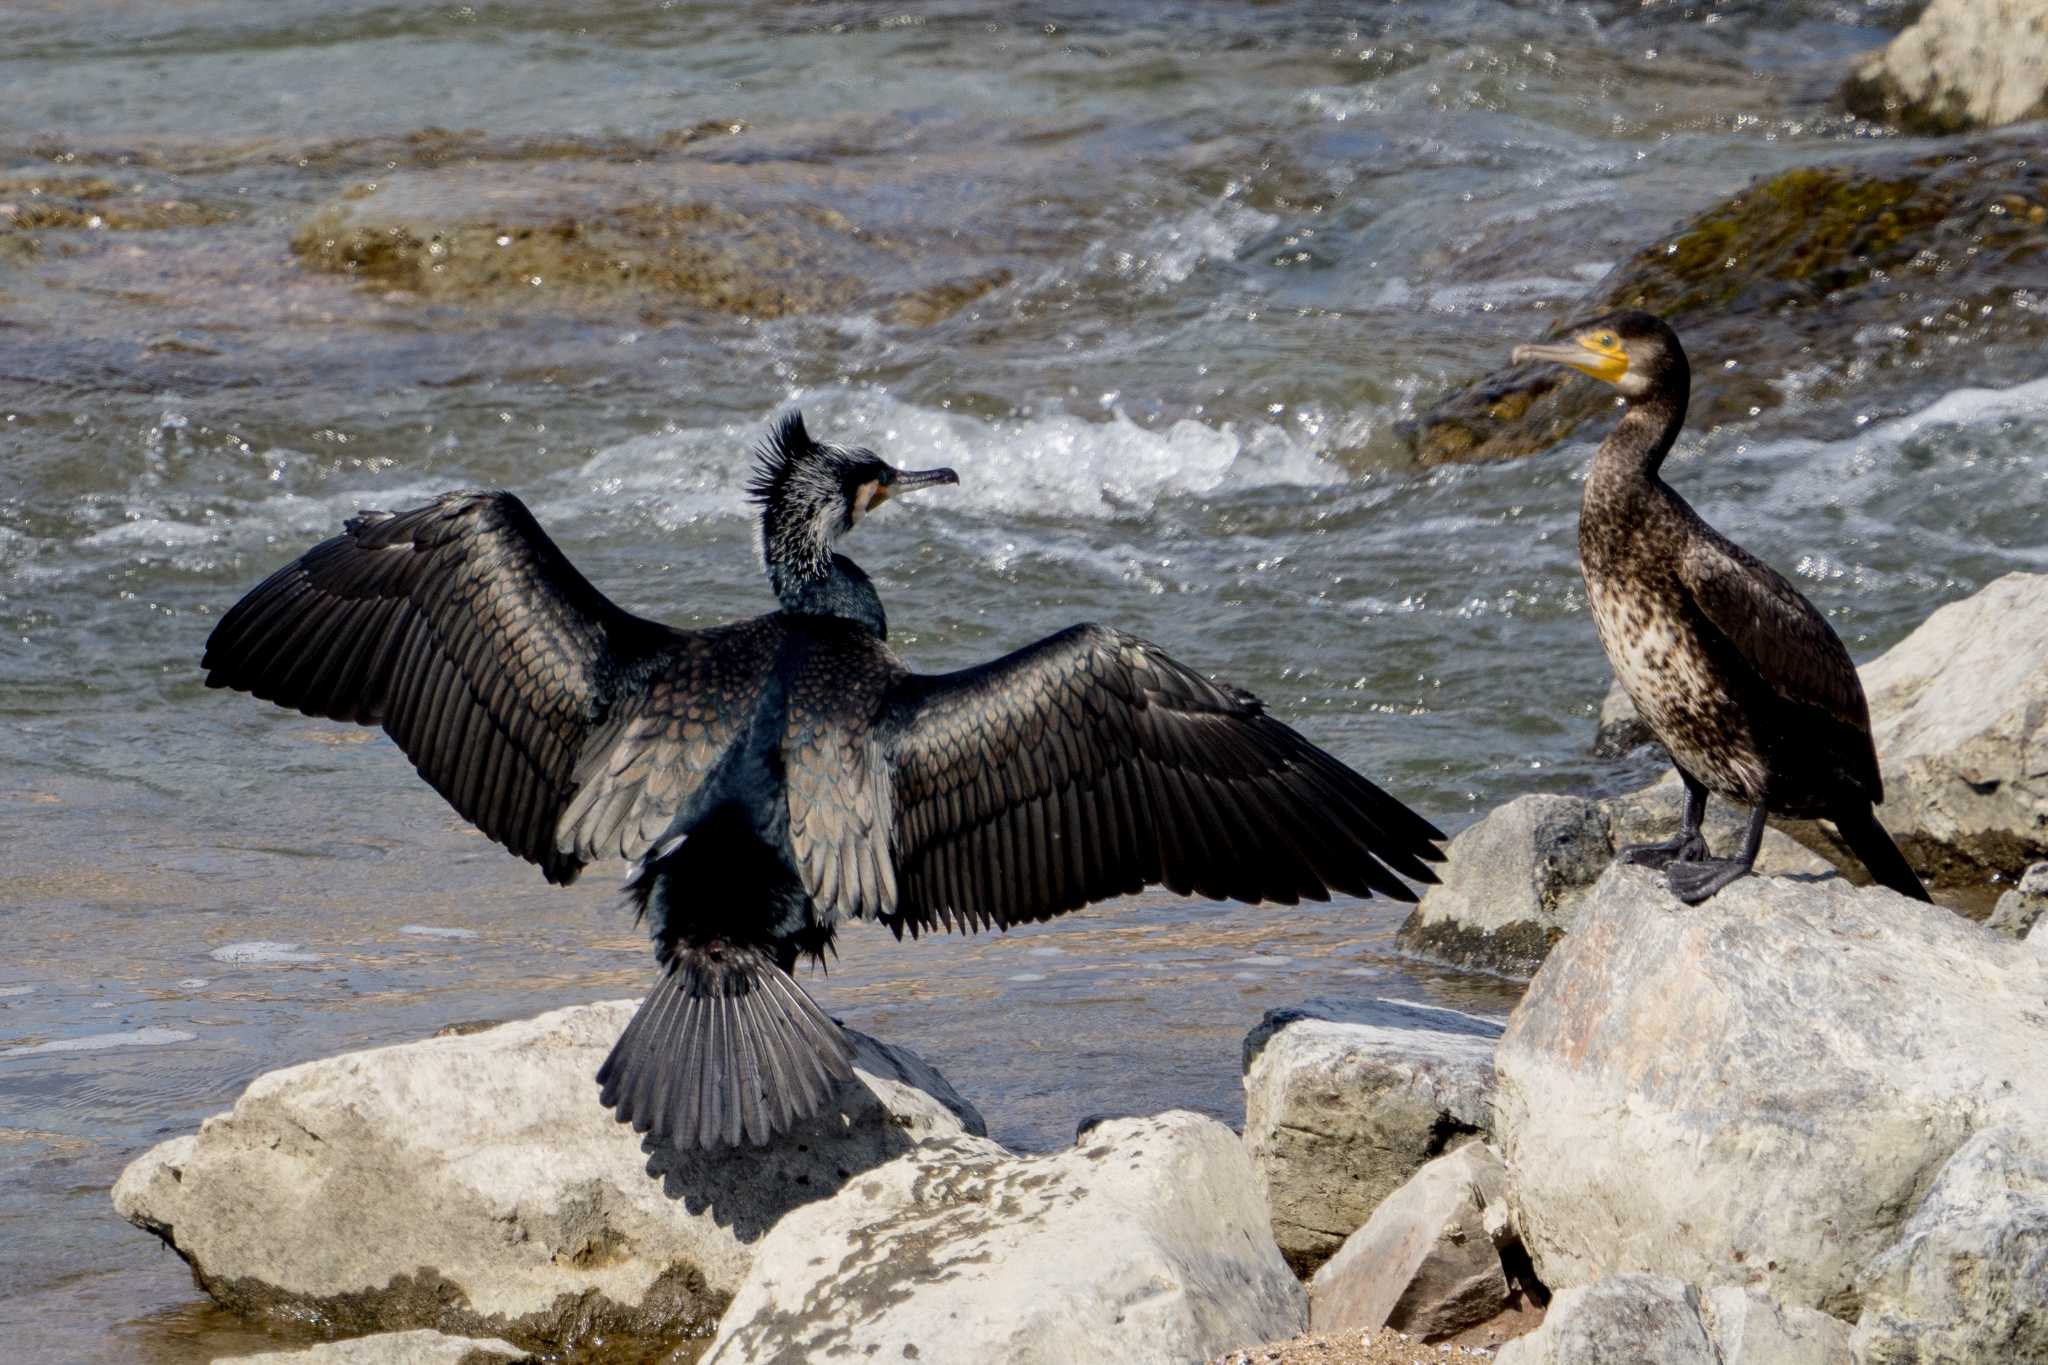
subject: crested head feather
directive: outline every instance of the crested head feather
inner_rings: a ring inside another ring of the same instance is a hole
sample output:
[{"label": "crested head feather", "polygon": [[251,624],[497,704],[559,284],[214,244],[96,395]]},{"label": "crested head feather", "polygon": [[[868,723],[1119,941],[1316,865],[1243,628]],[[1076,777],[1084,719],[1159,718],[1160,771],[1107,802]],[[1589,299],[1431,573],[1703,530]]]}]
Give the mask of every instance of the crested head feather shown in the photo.
[{"label": "crested head feather", "polygon": [[754,466],[748,487],[748,494],[751,500],[764,507],[776,502],[789,485],[798,466],[819,452],[819,446],[809,437],[800,409],[791,409],[772,425],[768,434],[756,449]]}]

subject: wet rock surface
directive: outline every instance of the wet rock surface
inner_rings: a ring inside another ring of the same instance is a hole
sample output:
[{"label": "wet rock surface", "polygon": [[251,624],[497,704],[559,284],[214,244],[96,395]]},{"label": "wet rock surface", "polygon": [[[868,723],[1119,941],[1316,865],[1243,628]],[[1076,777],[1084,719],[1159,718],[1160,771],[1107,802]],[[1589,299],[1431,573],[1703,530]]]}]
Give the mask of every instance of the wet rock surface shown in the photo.
[{"label": "wet rock surface", "polygon": [[[1541,794],[1520,797],[1488,814],[1454,838],[1441,884],[1429,888],[1396,934],[1401,948],[1434,960],[1515,977],[1529,978],[1569,929],[1585,897],[1627,844],[1658,842],[1677,833],[1683,796],[1675,777],[1667,779],[1626,797],[1601,799]],[[1761,876],[1831,876],[1832,866],[1779,830],[1769,829],[1757,863]],[[1704,831],[1712,848],[1729,849],[1740,843],[1744,814],[1725,803],[1711,801]]]},{"label": "wet rock surface", "polygon": [[228,1308],[357,1332],[429,1327],[559,1350],[590,1340],[665,1342],[707,1332],[741,1279],[764,1233],[791,1209],[822,1197],[928,1139],[983,1132],[979,1116],[917,1057],[856,1033],[856,1075],[829,1109],[766,1148],[703,1153],[649,1146],[598,1104],[593,1075],[636,1005],[625,1000],[560,1010],[524,1021],[308,1063],[258,1077],[229,1112],[144,1154],[114,1187],[116,1210],[176,1249],[205,1290]]},{"label": "wet rock surface", "polygon": [[1496,1151],[1476,1138],[1427,1164],[1376,1208],[1368,1221],[1318,1270],[1309,1285],[1311,1331],[1334,1334],[1389,1327],[1429,1340],[1441,1339],[1494,1318],[1509,1303],[1510,1287],[1494,1231],[1506,1239],[1505,1167]]},{"label": "wet rock surface", "polygon": [[1316,1001],[1295,1009],[1271,1011],[1246,1040],[1244,1141],[1271,1211],[1273,1237],[1298,1275],[1311,1275],[1396,1190],[1423,1166],[1467,1137],[1488,1131],[1496,1044],[1502,1025],[1458,1011],[1394,1000],[1352,1002]]},{"label": "wet rock surface", "polygon": [[[1787,396],[1777,379],[1814,356],[1854,355],[1857,363],[1823,379],[1807,396],[1825,396],[1829,385],[1874,385],[1910,366],[1913,382],[1935,387],[1987,383],[1991,341],[2021,346],[2048,334],[2048,324],[2013,302],[2037,289],[2048,257],[2048,164],[2040,134],[2014,134],[1977,140],[1943,153],[1882,154],[1770,175],[1671,230],[1623,262],[1559,319],[1542,339],[1562,338],[1591,317],[1625,306],[1656,311],[1677,328],[1693,364],[1690,424],[1696,430],[1777,407]],[[1613,390],[1553,365],[1520,365],[1495,370],[1427,408],[1407,429],[1422,464],[1510,459],[1547,450],[1614,408]],[[2019,353],[2012,379],[2032,376]]]},{"label": "wet rock surface", "polygon": [[1844,86],[1841,97],[1851,112],[1913,132],[1939,134],[1963,132],[2048,117],[2048,10],[2035,0],[1931,0],[1921,14],[1874,58],[1859,65]]},{"label": "wet rock surface", "polygon": [[705,1358],[706,1365],[829,1359],[1091,1362],[1173,1365],[1214,1355],[1238,1343],[1288,1336],[1306,1324],[1304,1293],[1272,1243],[1256,1179],[1236,1135],[1213,1120],[1180,1111],[1147,1118],[1105,1120],[1067,1151],[1022,1157],[966,1135],[927,1147],[852,1180],[838,1195],[791,1212],[765,1239]]},{"label": "wet rock surface", "polygon": [[1495,1137],[1507,1162],[1514,1220],[1543,1283],[1560,1289],[1639,1271],[1710,1285],[1730,1275],[1784,1303],[1852,1318],[1862,1304],[1862,1269],[1893,1243],[1943,1165],[1980,1128],[2048,1120],[2048,963],[2029,946],[1883,889],[1753,878],[1738,882],[1699,907],[1683,908],[1649,871],[1618,868],[1603,877],[1511,1018],[1499,1050]]}]

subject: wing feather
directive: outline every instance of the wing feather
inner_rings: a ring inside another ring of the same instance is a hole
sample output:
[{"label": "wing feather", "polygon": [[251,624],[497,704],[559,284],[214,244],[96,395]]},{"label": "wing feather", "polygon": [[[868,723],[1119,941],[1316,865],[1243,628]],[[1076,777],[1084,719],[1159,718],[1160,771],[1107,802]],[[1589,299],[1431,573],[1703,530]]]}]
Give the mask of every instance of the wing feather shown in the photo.
[{"label": "wing feather", "polygon": [[880,822],[892,835],[898,893],[880,913],[899,930],[996,926],[1039,920],[1152,883],[1216,898],[1293,901],[1337,890],[1415,898],[1394,871],[1428,882],[1444,836],[1420,817],[1265,713],[1254,697],[1204,679],[1142,641],[1098,626],[1078,626],[982,667],[942,676],[901,675],[890,688],[880,725],[893,814]]},{"label": "wing feather", "polygon": [[260,584],[224,615],[209,638],[204,664],[210,685],[235,688],[312,715],[385,727],[431,784],[485,833],[541,867],[552,881],[569,881],[589,858],[555,840],[555,820],[574,792],[575,759],[589,737],[614,709],[634,699],[622,686],[626,673],[683,637],[612,604],[571,565],[515,496],[504,492],[461,492],[403,513],[366,512]]}]

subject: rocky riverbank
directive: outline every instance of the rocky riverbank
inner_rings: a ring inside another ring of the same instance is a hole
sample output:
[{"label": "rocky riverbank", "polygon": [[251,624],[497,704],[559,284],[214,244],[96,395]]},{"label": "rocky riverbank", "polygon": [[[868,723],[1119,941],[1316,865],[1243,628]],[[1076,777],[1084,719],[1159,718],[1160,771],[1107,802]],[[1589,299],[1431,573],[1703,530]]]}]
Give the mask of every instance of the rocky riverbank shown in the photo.
[{"label": "rocky riverbank", "polygon": [[2048,864],[2019,875],[2048,845],[2048,797],[2031,762],[2048,702],[2048,576],[2012,575],[1945,609],[1865,670],[1891,797],[1882,814],[1932,870],[2016,881],[1986,923],[1844,879],[1822,855],[1824,834],[1775,835],[1759,874],[1688,910],[1649,871],[1613,865],[1614,848],[1676,820],[1669,782],[1615,801],[1532,795],[1507,804],[1454,841],[1448,873],[1404,930],[1415,945],[1533,980],[1507,1021],[1400,1000],[1319,1000],[1268,1013],[1244,1040],[1244,1131],[1186,1111],[1091,1122],[1065,1150],[1019,1155],[987,1139],[980,1114],[915,1054],[866,1036],[836,1107],[763,1150],[689,1154],[642,1142],[596,1104],[589,1077],[634,1007],[623,1000],[311,1063],[258,1078],[230,1111],[136,1159],[113,1191],[119,1212],[176,1248],[206,1292],[234,1311],[341,1339],[306,1361],[638,1360],[687,1351],[726,1365],[828,1358],[1188,1363],[1275,1341],[1273,1359],[1396,1359],[1413,1342],[1538,1362],[2007,1361],[2048,1357],[2048,1023]]}]

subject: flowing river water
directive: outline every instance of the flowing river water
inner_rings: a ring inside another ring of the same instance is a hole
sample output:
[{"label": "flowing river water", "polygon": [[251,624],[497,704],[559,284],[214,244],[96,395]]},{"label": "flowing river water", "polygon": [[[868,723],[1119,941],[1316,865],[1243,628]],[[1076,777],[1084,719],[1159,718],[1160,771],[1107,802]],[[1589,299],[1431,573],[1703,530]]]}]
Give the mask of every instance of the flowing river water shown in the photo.
[{"label": "flowing river water", "polygon": [[[276,1339],[207,1309],[178,1258],[112,1214],[107,1190],[126,1160],[222,1109],[261,1071],[343,1050],[645,989],[652,963],[605,867],[559,891],[463,825],[384,738],[205,690],[196,666],[210,622],[247,587],[361,506],[401,507],[450,486],[515,488],[587,574],[631,609],[689,626],[765,609],[740,484],[765,419],[799,402],[814,431],[962,477],[866,521],[847,548],[879,581],[899,650],[919,669],[960,667],[1085,618],[1116,624],[1262,696],[1273,710],[1452,830],[1519,792],[1620,790],[1648,770],[1587,753],[1607,671],[1583,604],[1572,537],[1585,444],[1508,465],[1415,469],[1396,427],[1420,403],[1500,361],[1618,260],[1757,174],[1838,157],[1870,136],[1826,107],[1842,65],[1900,21],[1900,5],[1531,3],[1007,4],[412,3],[408,0],[18,0],[1,15],[0,418],[0,1333],[11,1359],[197,1361]],[[1396,905],[1242,908],[1147,895],[1009,934],[903,943],[857,925],[816,993],[849,1023],[927,1055],[1015,1146],[1060,1145],[1085,1115],[1187,1106],[1240,1121],[1239,1042],[1264,1009],[1329,995],[1401,995],[1502,1015],[1511,988],[1395,955]],[[2047,567],[2048,363],[1998,389],[1813,384],[1855,372],[1855,355],[1695,357],[1695,365],[1770,364],[1784,402],[1749,422],[1686,434],[1666,473],[1717,524],[1796,577],[1862,659],[2003,571]],[[423,206],[519,199],[576,176],[588,196],[623,193],[681,145],[692,173],[802,196],[808,222],[884,224],[857,241],[863,287],[769,317],[526,280],[462,298],[353,280],[295,257],[290,243],[317,214],[402,185]],[[976,283],[940,306],[916,291],[959,261]],[[38,204],[86,205],[22,246]]]}]

